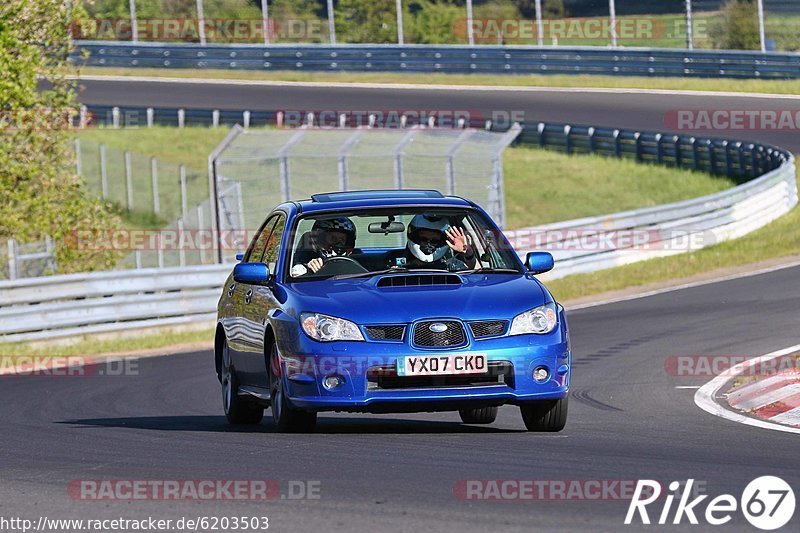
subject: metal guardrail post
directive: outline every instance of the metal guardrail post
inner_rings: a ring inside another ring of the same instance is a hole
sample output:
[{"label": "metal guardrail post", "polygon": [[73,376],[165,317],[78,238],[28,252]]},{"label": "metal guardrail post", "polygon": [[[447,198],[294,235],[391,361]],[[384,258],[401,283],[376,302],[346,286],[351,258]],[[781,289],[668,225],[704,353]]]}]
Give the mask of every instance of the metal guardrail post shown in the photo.
[{"label": "metal guardrail post", "polygon": [[716,174],[717,172],[716,149],[713,141],[709,139],[706,143],[708,152],[709,162],[709,169],[712,174]]},{"label": "metal guardrail post", "polygon": [[179,109],[178,108],[177,114],[178,126],[179,128],[183,128],[185,124],[185,111],[183,108]]},{"label": "metal guardrail post", "polygon": [[614,156],[620,159],[621,155],[621,144],[620,135],[621,133],[619,129],[614,129],[612,135],[614,142]]},{"label": "metal guardrail post", "polygon": [[111,111],[112,117],[112,127],[116,129],[120,127],[120,111],[119,107],[114,106]]},{"label": "metal guardrail post", "polygon": [[663,164],[663,149],[662,142],[663,136],[660,132],[655,135],[656,149],[656,164]]},{"label": "metal guardrail post", "polygon": [[730,144],[728,140],[723,140],[722,144],[724,151],[726,174],[729,178],[732,174],[732,157],[730,148]]},{"label": "metal guardrail post", "polygon": [[563,129],[563,133],[565,138],[565,154],[572,155],[572,149],[571,138],[570,134],[573,127],[569,125],[565,125]]},{"label": "metal guardrail post", "polygon": [[151,128],[153,127],[154,119],[154,110],[151,106],[146,109],[146,122],[147,128]]},{"label": "metal guardrail post", "polygon": [[692,169],[697,170],[699,169],[698,140],[694,137],[691,137],[690,142],[692,153]]},{"label": "metal guardrail post", "polygon": [[546,145],[546,139],[545,132],[546,124],[540,121],[537,126],[538,139],[538,143],[540,147],[544,148]]},{"label": "metal guardrail post", "polygon": [[641,133],[637,131],[634,133],[635,149],[635,162],[642,162],[641,137]]},{"label": "metal guardrail post", "polygon": [[677,167],[682,167],[683,162],[682,155],[682,150],[681,137],[677,135],[673,136],[673,140],[675,155],[675,162]]},{"label": "metal guardrail post", "polygon": [[219,123],[220,113],[218,109],[216,109],[212,111],[212,127],[216,127],[215,128],[219,126]]}]

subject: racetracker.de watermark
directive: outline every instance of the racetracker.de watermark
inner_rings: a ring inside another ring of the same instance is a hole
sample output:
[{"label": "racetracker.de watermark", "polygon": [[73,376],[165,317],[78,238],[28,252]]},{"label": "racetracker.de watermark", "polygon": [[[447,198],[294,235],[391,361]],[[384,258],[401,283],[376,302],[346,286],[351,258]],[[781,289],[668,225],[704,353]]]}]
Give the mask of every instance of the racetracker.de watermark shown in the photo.
[{"label": "racetracker.de watermark", "polygon": [[693,251],[715,244],[717,240],[714,232],[690,230],[678,228],[653,230],[649,229],[629,229],[611,230],[599,228],[530,228],[526,229],[508,231],[504,233],[515,250],[528,250],[532,249],[552,251],[605,251],[622,250],[641,251],[645,250],[656,251],[668,250],[675,251]]},{"label": "racetracker.de watermark", "polygon": [[674,109],[666,112],[663,119],[664,124],[668,129],[683,131],[786,131],[795,132],[800,131],[800,109]]},{"label": "racetracker.de watermark", "polygon": [[453,487],[453,493],[457,499],[469,501],[627,501],[633,498],[638,480],[600,479],[555,480],[549,479],[474,479],[472,480],[458,480]]},{"label": "racetracker.de watermark", "polygon": [[197,42],[201,40],[201,35],[211,42],[243,43],[264,42],[266,36],[269,41],[284,40],[297,40],[320,41],[328,34],[322,30],[327,29],[327,22],[320,19],[286,19],[282,20],[253,18],[138,18],[133,25],[129,18],[85,18],[73,22],[70,27],[70,34],[74,40],[133,41],[134,34],[139,41],[168,42],[180,41],[189,42]]},{"label": "racetracker.de watermark", "polygon": [[70,481],[67,485],[67,494],[72,500],[91,501],[262,501],[285,500],[321,500],[321,480],[290,480],[283,483],[274,479],[79,479]]},{"label": "racetracker.de watermark", "polygon": [[783,356],[765,360],[758,360],[738,368],[734,373],[731,369],[735,366],[758,357],[754,355],[738,355],[686,354],[682,355],[676,354],[664,359],[664,370],[671,377],[713,377],[719,375],[742,376],[755,376],[770,375],[792,370],[800,371],[800,359],[796,356]]},{"label": "racetracker.de watermark", "polygon": [[127,377],[139,375],[139,360],[127,358],[95,358],[87,356],[71,355],[16,355],[14,356],[0,356],[0,377],[7,376],[42,377],[85,377],[96,376]]}]

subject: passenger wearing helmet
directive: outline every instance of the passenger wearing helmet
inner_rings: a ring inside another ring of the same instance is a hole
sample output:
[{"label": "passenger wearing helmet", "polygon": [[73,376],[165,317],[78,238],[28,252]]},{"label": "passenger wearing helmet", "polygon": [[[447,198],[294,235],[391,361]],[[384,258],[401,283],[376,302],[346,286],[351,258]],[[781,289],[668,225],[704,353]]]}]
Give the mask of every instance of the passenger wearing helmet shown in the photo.
[{"label": "passenger wearing helmet", "polygon": [[356,233],[356,228],[351,219],[344,217],[333,219],[324,219],[315,221],[311,231],[301,240],[301,247],[297,250],[294,260],[295,264],[291,271],[292,277],[299,277],[309,272],[316,273],[321,269],[326,259],[339,256],[347,257],[351,255],[355,249]]},{"label": "passenger wearing helmet", "polygon": [[445,218],[431,214],[419,214],[414,217],[407,227],[407,246],[403,252],[390,256],[390,267],[404,267],[414,269],[437,269],[454,271],[475,268],[477,261],[474,250],[462,228],[451,226]]}]

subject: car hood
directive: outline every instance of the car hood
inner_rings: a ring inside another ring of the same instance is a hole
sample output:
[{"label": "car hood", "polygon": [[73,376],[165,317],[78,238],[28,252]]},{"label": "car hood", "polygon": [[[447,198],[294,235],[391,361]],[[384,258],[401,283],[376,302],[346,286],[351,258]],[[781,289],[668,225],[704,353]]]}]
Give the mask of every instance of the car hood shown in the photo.
[{"label": "car hood", "polygon": [[462,282],[457,285],[446,285],[399,287],[378,287],[380,277],[317,281],[294,283],[286,287],[290,302],[290,311],[296,316],[303,312],[316,312],[340,317],[362,324],[405,323],[424,318],[440,318],[453,317],[465,320],[488,319],[511,319],[519,313],[543,304],[552,299],[535,278],[519,274],[470,274],[458,276]]}]

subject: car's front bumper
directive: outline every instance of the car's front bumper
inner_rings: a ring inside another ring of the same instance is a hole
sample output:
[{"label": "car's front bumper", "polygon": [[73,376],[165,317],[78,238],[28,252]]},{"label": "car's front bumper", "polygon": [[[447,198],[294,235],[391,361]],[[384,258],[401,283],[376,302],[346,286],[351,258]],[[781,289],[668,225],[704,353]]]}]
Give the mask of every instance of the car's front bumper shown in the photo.
[{"label": "car's front bumper", "polygon": [[[558,327],[548,335],[507,336],[478,341],[472,340],[467,348],[434,352],[416,350],[403,343],[379,342],[344,342],[322,343],[311,340],[301,333],[292,342],[279,344],[285,381],[290,402],[297,408],[320,411],[411,412],[452,410],[491,405],[514,404],[566,397],[570,384],[571,354],[566,331]],[[489,363],[500,375],[490,383],[459,384],[445,378],[433,378],[422,386],[396,388],[375,379],[375,369],[393,369],[399,356],[434,354],[441,355],[456,353],[486,354]],[[344,383],[333,391],[322,386],[324,378],[333,375],[340,376]],[[533,370],[540,366],[547,367],[550,379],[538,383],[533,377]]]}]

